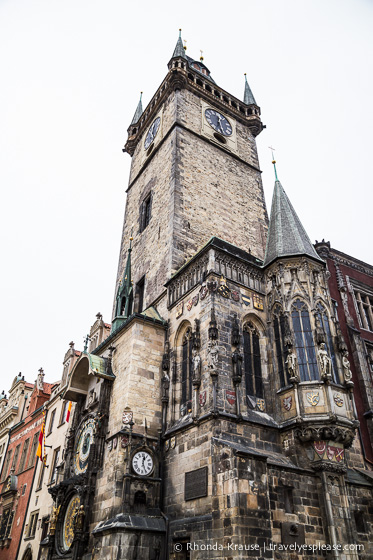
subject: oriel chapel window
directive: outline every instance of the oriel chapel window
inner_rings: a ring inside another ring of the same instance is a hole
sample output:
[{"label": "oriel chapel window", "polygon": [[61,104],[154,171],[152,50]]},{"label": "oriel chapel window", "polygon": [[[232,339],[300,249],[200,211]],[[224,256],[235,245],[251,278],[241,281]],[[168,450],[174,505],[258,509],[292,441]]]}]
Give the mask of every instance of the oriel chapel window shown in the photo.
[{"label": "oriel chapel window", "polygon": [[281,312],[280,308],[276,308],[273,320],[274,331],[275,345],[276,356],[277,360],[278,374],[281,388],[288,384],[288,375],[285,363],[286,359],[286,348],[284,343],[285,337],[285,316]]},{"label": "oriel chapel window", "polygon": [[192,404],[192,342],[193,344],[192,335],[192,329],[188,327],[183,337],[182,344],[182,357],[181,380],[181,416],[191,412]]},{"label": "oriel chapel window", "polygon": [[302,381],[316,380],[319,379],[319,373],[317,363],[314,340],[310,320],[308,308],[304,302],[298,299],[293,303],[292,310],[292,320],[295,339],[295,342],[300,379]]},{"label": "oriel chapel window", "polygon": [[333,341],[330,328],[329,320],[327,312],[324,306],[319,302],[316,307],[316,313],[324,332],[325,336],[325,340],[328,352],[328,354],[332,361],[332,374],[334,382],[339,382],[338,374],[338,370],[334,348]]},{"label": "oriel chapel window", "polygon": [[251,321],[244,325],[243,330],[244,352],[244,370],[246,391],[247,395],[263,398],[263,387],[261,363],[259,333]]}]

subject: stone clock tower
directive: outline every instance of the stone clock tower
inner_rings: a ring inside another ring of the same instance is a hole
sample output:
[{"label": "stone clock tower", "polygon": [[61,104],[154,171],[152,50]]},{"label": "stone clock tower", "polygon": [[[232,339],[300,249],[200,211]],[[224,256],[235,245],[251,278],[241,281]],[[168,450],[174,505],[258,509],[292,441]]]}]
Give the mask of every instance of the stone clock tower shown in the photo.
[{"label": "stone clock tower", "polygon": [[144,111],[141,98],[131,124],[124,149],[132,159],[110,335],[80,356],[70,373],[64,398],[78,402],[64,454],[64,475],[55,489],[54,532],[50,538],[50,556],[89,560],[175,560],[295,558],[294,554],[273,549],[281,545],[303,547],[319,544],[328,547],[354,543],[357,532],[367,548],[362,555],[350,550],[339,556],[331,548],[301,549],[314,560],[326,557],[348,560],[368,559],[372,521],[368,506],[373,493],[359,444],[349,357],[328,288],[328,270],[308,237],[277,176],[269,226],[264,199],[255,138],[263,129],[259,109],[246,79],[243,102],[217,86],[203,61],[188,57],[179,36],[166,77]]},{"label": "stone clock tower", "polygon": [[129,238],[133,236],[132,259],[132,277],[134,284],[135,312],[138,308],[139,291],[143,309],[152,304],[163,292],[165,281],[214,236],[222,238],[243,248],[262,259],[264,255],[268,219],[264,199],[255,138],[263,128],[260,118],[260,110],[247,83],[244,103],[229,94],[215,83],[203,61],[195,61],[188,57],[179,37],[173,56],[168,64],[169,72],[144,111],[140,105],[128,130],[128,139],[123,150],[133,156],[127,196],[127,201],[118,274],[118,285],[123,277]]}]

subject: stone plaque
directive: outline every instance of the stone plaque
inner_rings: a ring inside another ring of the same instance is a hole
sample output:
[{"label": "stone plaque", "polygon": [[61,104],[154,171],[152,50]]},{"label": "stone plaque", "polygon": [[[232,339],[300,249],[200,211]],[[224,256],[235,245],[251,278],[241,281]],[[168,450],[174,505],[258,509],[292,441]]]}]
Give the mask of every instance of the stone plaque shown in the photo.
[{"label": "stone plaque", "polygon": [[185,473],[185,499],[186,501],[195,499],[207,496],[208,467],[204,467],[199,469]]}]

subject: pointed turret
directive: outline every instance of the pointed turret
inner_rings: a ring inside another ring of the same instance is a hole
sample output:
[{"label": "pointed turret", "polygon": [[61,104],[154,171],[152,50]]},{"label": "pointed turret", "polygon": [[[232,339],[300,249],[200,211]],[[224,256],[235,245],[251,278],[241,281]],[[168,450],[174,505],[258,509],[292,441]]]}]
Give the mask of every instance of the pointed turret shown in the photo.
[{"label": "pointed turret", "polygon": [[173,58],[180,57],[187,58],[186,55],[181,36],[181,28],[179,31],[179,37],[176,44],[172,57]]},{"label": "pointed turret", "polygon": [[280,182],[277,178],[276,167],[275,170],[276,178],[272,203],[267,243],[264,264],[266,266],[277,258],[294,256],[299,255],[306,255],[320,261],[320,258],[313,246],[304,228]]},{"label": "pointed turret", "polygon": [[141,92],[140,95],[140,99],[137,107],[135,113],[131,122],[131,125],[133,125],[137,123],[141,116],[143,112],[142,101],[142,93],[144,92]]},{"label": "pointed turret", "polygon": [[257,105],[257,104],[254,97],[250,87],[248,83],[246,73],[245,74],[245,83],[244,96],[243,100],[246,105],[253,105],[251,104]]},{"label": "pointed turret", "polygon": [[115,317],[112,326],[112,331],[115,331],[120,324],[131,315],[132,311],[133,293],[133,288],[131,278],[131,263],[132,241],[132,236],[130,239],[130,245],[128,249],[128,253],[126,265],[122,281],[118,288],[116,300],[116,304]]}]

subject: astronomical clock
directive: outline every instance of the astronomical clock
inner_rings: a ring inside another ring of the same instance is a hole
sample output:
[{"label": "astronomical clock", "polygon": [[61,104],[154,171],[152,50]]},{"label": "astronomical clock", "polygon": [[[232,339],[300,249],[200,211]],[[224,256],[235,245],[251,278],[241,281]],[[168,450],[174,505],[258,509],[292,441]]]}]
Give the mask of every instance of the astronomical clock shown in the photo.
[{"label": "astronomical clock", "polygon": [[[58,483],[48,488],[55,502],[51,518],[48,545],[50,549],[49,560],[65,558],[80,558],[85,552],[88,544],[89,534],[88,529],[93,508],[97,474],[102,464],[105,447],[105,435],[113,376],[111,372],[111,363],[109,359],[83,353],[81,358],[76,363],[70,376],[65,394],[65,400],[75,400],[76,404],[73,418],[66,439],[61,472],[63,476],[57,477]],[[72,388],[76,383],[77,389]]]}]

